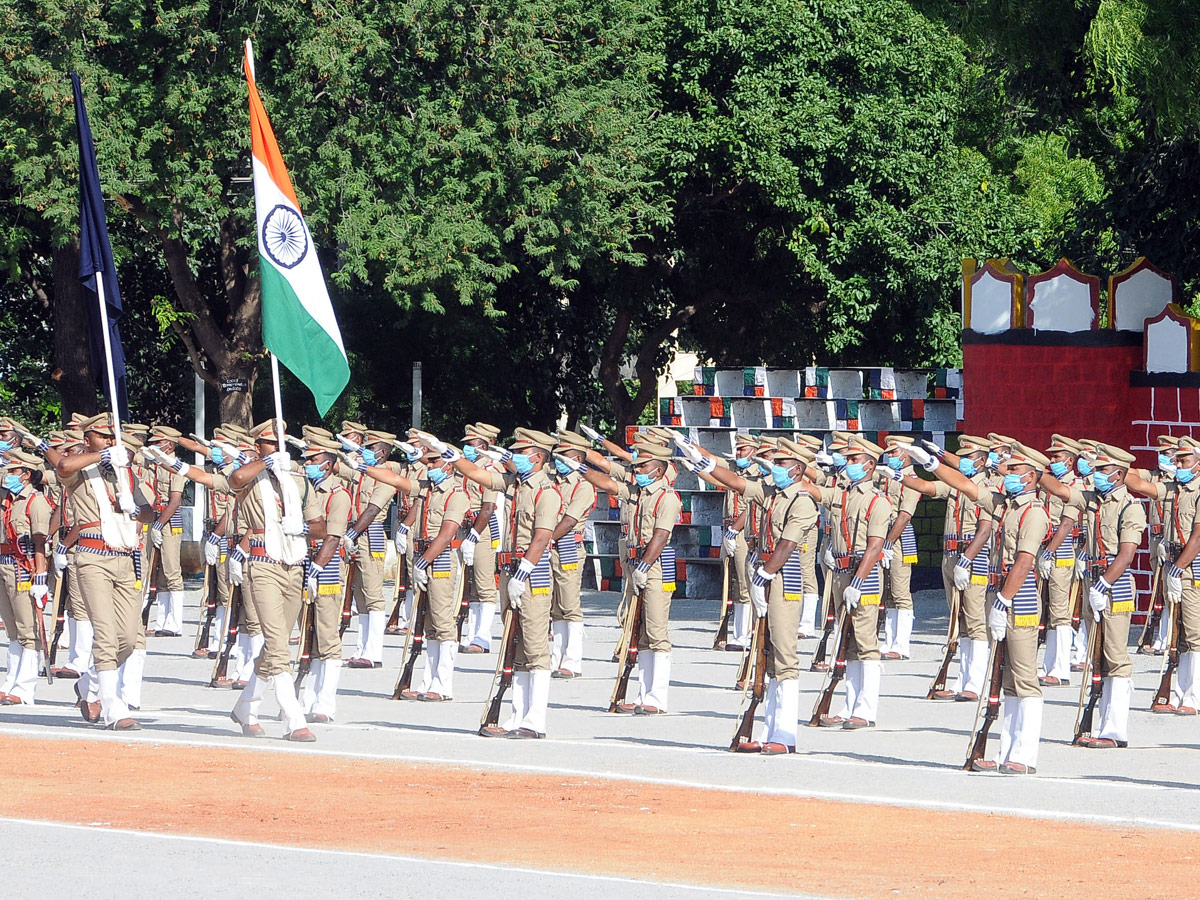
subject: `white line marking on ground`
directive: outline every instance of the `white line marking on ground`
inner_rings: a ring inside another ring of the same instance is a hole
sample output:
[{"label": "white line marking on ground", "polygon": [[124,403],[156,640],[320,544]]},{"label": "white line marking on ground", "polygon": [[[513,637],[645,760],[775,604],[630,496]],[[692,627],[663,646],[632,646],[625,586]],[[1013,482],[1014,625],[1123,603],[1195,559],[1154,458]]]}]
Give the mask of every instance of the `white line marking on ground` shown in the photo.
[{"label": "white line marking on ground", "polygon": [[199,835],[168,833],[95,825],[9,817],[0,817],[0,824],[52,827],[86,832],[95,831],[113,834],[170,841],[192,841],[218,845],[265,849],[306,854],[329,854],[346,857],[393,861],[400,863],[424,864],[498,872],[505,872],[534,875],[541,877],[570,878],[601,882],[723,894],[734,896],[756,897],[805,896],[788,892],[765,892],[672,882],[667,882],[579,872],[568,872],[528,867],[390,854],[236,840]]}]

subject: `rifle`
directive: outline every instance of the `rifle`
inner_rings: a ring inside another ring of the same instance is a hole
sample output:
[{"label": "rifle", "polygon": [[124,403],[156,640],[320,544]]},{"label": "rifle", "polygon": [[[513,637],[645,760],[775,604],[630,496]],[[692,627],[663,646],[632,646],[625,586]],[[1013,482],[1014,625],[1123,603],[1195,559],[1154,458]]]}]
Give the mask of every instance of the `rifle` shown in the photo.
[{"label": "rifle", "polygon": [[[973,729],[966,759],[962,767],[962,771],[971,771],[975,762],[984,758],[990,729],[1000,715],[1000,695],[1006,658],[1006,640],[992,643],[989,654],[989,679],[986,693],[981,695],[975,718],[979,725]],[[984,714],[980,722],[980,712]]]},{"label": "rifle", "polygon": [[1073,600],[1071,606],[1071,624],[1073,629],[1078,629],[1082,619],[1083,598],[1082,585],[1082,579],[1073,575],[1070,589],[1073,595]]},{"label": "rifle", "polygon": [[44,658],[45,664],[44,672],[48,684],[53,684],[54,678],[49,660],[50,654],[45,627],[43,611],[30,596],[30,601],[35,619],[38,644]]},{"label": "rifle", "polygon": [[881,569],[882,587],[882,593],[878,609],[876,627],[877,635],[883,633],[885,629],[886,617],[887,608],[894,602],[892,597],[890,569]]},{"label": "rifle", "polygon": [[713,650],[721,649],[723,644],[727,642],[729,625],[733,607],[733,603],[730,594],[730,573],[731,561],[728,553],[722,563],[722,584],[721,588],[722,612],[717,631],[712,646]]},{"label": "rifle", "polygon": [[358,573],[359,565],[356,559],[351,559],[348,566],[339,628],[339,638],[344,634],[351,618],[353,601],[353,592]]},{"label": "rifle", "polygon": [[1168,648],[1164,654],[1161,669],[1160,683],[1151,704],[1152,712],[1157,707],[1170,706],[1172,693],[1171,689],[1173,676],[1179,662],[1178,639],[1181,628],[1182,608],[1182,602],[1177,602],[1171,605],[1171,627]]},{"label": "rifle", "polygon": [[202,595],[204,599],[204,612],[197,629],[197,636],[193,656],[199,655],[203,647],[203,655],[207,658],[207,648],[219,601],[219,583],[214,566],[206,566],[204,574],[204,585],[202,591]]},{"label": "rifle", "polygon": [[832,574],[827,571],[823,591],[822,605],[825,615],[825,621],[822,635],[813,655],[810,665],[810,671],[827,671],[829,667],[826,661],[829,642],[835,626],[835,614],[833,605],[831,601],[832,579]]},{"label": "rifle", "polygon": [[299,627],[300,637],[297,654],[296,673],[294,684],[294,690],[299,694],[304,680],[311,670],[311,662],[313,649],[316,645],[316,598],[308,598],[302,605]]},{"label": "rifle", "polygon": [[402,700],[402,694],[410,689],[416,661],[423,649],[425,621],[428,603],[427,592],[421,589],[416,594],[411,618],[406,639],[404,652],[407,657],[393,692],[392,700]]},{"label": "rifle", "polygon": [[632,595],[629,606],[626,611],[625,622],[620,645],[618,674],[607,711],[614,714],[622,702],[627,702],[627,696],[629,680],[638,655],[637,641],[641,630],[644,611],[643,591],[635,591]]},{"label": "rifle", "polygon": [[458,645],[462,645],[463,628],[469,614],[470,602],[466,592],[467,570],[470,569],[473,577],[474,566],[461,565],[459,570],[456,595],[458,603],[458,610],[456,618],[456,638]]},{"label": "rifle", "polygon": [[399,634],[399,615],[405,601],[406,583],[405,570],[407,566],[407,559],[405,555],[397,555],[397,567],[394,582],[394,593],[392,609],[385,626],[385,634]]},{"label": "rifle", "polygon": [[156,601],[157,591],[155,574],[159,563],[159,551],[151,541],[147,558],[148,562],[146,576],[143,582],[143,605],[141,618],[144,630],[148,624],[150,610]]},{"label": "rifle", "polygon": [[1148,652],[1153,645],[1155,635],[1159,629],[1165,605],[1164,588],[1161,576],[1163,566],[1159,564],[1154,569],[1151,587],[1151,605],[1145,620],[1143,630],[1138,642],[1137,650],[1139,654]]},{"label": "rifle", "polygon": [[[768,646],[770,641],[768,617],[764,615],[758,619],[751,643],[751,656],[754,664],[752,687],[750,691],[750,701],[743,713],[729,748],[730,752],[736,752],[740,745],[751,742],[756,709],[765,697]],[[747,687],[751,681],[747,678]]]},{"label": "rifle", "polygon": [[1049,579],[1044,580],[1039,578],[1037,583],[1040,596],[1039,600],[1041,611],[1038,626],[1038,635],[1037,646],[1040,647],[1044,645],[1047,638],[1047,632],[1050,617],[1049,608]]},{"label": "rifle", "polygon": [[1103,688],[1101,671],[1104,651],[1104,637],[1103,620],[1096,621],[1093,616],[1090,628],[1088,655],[1081,683],[1076,722],[1072,744],[1078,744],[1083,735],[1092,734],[1094,713],[1097,704],[1101,697]]},{"label": "rifle", "polygon": [[70,572],[69,567],[56,577],[52,608],[54,620],[54,630],[47,657],[47,668],[52,667],[55,661],[58,647],[64,630],[67,602],[70,590],[64,589],[64,582]]},{"label": "rifle", "polygon": [[925,700],[933,700],[938,692],[944,691],[946,687],[949,666],[958,649],[959,637],[959,618],[963,592],[953,589],[950,610],[950,620],[947,634],[945,651],[939,668],[926,694]]},{"label": "rifle", "polygon": [[509,606],[504,612],[503,621],[504,627],[501,641],[502,649],[497,660],[496,668],[488,699],[480,721],[479,734],[484,735],[488,727],[498,725],[500,711],[505,693],[512,685],[515,654],[520,632],[519,615],[513,607]]},{"label": "rifle", "polygon": [[812,727],[818,727],[822,717],[828,714],[836,687],[845,676],[847,652],[851,649],[857,649],[849,607],[843,607],[837,626],[838,638],[835,648],[835,657],[824,687],[815,705],[808,724]]},{"label": "rifle", "polygon": [[236,585],[232,588],[226,620],[226,634],[223,648],[218,656],[210,681],[210,687],[220,687],[219,682],[227,679],[227,670],[230,655],[238,637],[239,629],[238,623],[242,602],[242,585]]}]

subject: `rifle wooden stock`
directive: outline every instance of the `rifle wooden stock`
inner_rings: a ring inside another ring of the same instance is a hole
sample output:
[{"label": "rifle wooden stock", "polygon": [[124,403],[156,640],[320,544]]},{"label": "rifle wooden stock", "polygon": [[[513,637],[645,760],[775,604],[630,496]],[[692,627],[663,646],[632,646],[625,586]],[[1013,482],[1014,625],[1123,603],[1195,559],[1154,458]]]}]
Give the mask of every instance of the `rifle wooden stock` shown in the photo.
[{"label": "rifle wooden stock", "polygon": [[302,605],[299,627],[300,639],[297,651],[296,675],[294,683],[294,688],[298,695],[304,680],[311,670],[312,653],[316,642],[316,606],[317,598],[309,598]]},{"label": "rifle wooden stock", "polygon": [[607,711],[614,714],[622,702],[626,702],[630,677],[638,656],[637,644],[643,617],[644,602],[643,591],[635,591],[632,595],[626,614],[626,623],[622,637],[620,658],[618,662],[618,674]]},{"label": "rifle wooden stock", "polygon": [[238,637],[239,629],[238,623],[242,602],[242,585],[236,585],[232,588],[226,620],[226,633],[222,649],[216,661],[210,681],[210,687],[220,687],[219,682],[227,678],[227,670],[230,655]]},{"label": "rifle wooden stock", "polygon": [[722,605],[722,611],[717,631],[712,646],[713,650],[720,649],[722,644],[727,642],[729,625],[733,606],[732,599],[730,595],[730,576],[731,558],[727,553],[722,562],[722,585],[721,589]]},{"label": "rifle wooden stock", "polygon": [[511,688],[516,648],[520,632],[519,615],[513,607],[509,606],[504,612],[503,621],[504,626],[501,647],[491,688],[480,722],[479,733],[483,734],[488,727],[498,725],[500,712],[505,693]]},{"label": "rifle wooden stock", "polygon": [[197,635],[194,652],[199,651],[202,647],[207,648],[212,626],[215,620],[216,612],[219,602],[219,584],[215,566],[206,565],[204,572],[204,586],[202,590],[202,596],[204,600],[204,607],[201,618],[197,628]]},{"label": "rifle wooden stock", "polygon": [[456,639],[459,645],[462,645],[463,628],[469,614],[470,602],[466,592],[466,585],[469,569],[473,578],[474,566],[459,565],[458,580],[456,588],[456,593],[458,608],[456,618]]},{"label": "rifle wooden stock", "polygon": [[1000,699],[1007,648],[1006,641],[993,641],[989,653],[989,675],[986,693],[981,696],[975,719],[977,725],[973,730],[966,759],[962,767],[963,771],[971,771],[974,763],[985,756],[990,729],[1000,715]]},{"label": "rifle wooden stock", "polygon": [[958,649],[959,637],[959,621],[962,599],[962,592],[956,589],[952,589],[950,615],[945,649],[941,663],[927,692],[925,699],[932,700],[938,692],[945,690],[948,677],[948,669]]},{"label": "rifle wooden stock", "polygon": [[1072,597],[1071,606],[1071,624],[1073,629],[1078,629],[1082,620],[1083,599],[1082,580],[1073,574],[1071,586]]},{"label": "rifle wooden stock", "polygon": [[56,577],[53,598],[53,607],[54,629],[47,657],[47,668],[54,666],[59,644],[64,630],[68,595],[70,590],[64,587],[64,583],[71,569],[67,568]]},{"label": "rifle wooden stock", "polygon": [[1093,732],[1094,712],[1102,694],[1102,670],[1104,647],[1104,636],[1103,621],[1095,621],[1093,615],[1089,628],[1088,657],[1082,677],[1076,720],[1072,744],[1078,744],[1082,736]]},{"label": "rifle wooden stock", "polygon": [[352,559],[348,564],[339,629],[339,637],[344,635],[351,618],[353,602],[353,593],[358,574],[359,565],[356,559]]},{"label": "rifle wooden stock", "polygon": [[881,566],[881,574],[883,585],[883,589],[878,609],[876,626],[877,634],[881,635],[885,632],[886,615],[887,609],[893,604],[891,585],[891,578],[890,569],[883,569]]},{"label": "rifle wooden stock", "polygon": [[1141,653],[1152,647],[1155,635],[1160,627],[1161,619],[1165,606],[1164,587],[1161,576],[1163,566],[1159,564],[1154,566],[1150,595],[1151,602],[1137,646],[1137,651]]},{"label": "rifle wooden stock", "polygon": [[810,665],[810,671],[821,671],[829,667],[826,661],[829,642],[835,626],[835,614],[833,605],[831,601],[832,585],[832,574],[827,571],[823,591],[822,607],[825,614],[825,621],[822,635],[813,655]]},{"label": "rifle wooden stock", "polygon": [[393,692],[392,700],[402,699],[402,694],[410,689],[416,662],[421,654],[423,647],[425,622],[428,603],[427,592],[423,590],[416,593],[412,613],[405,644],[406,659]]},{"label": "rifle wooden stock", "polygon": [[405,600],[405,595],[407,580],[407,557],[398,553],[396,573],[394,581],[393,603],[392,608],[385,626],[385,635],[399,632],[399,615]]},{"label": "rifle wooden stock", "polygon": [[157,593],[156,580],[157,569],[159,564],[159,552],[151,540],[148,552],[146,570],[143,574],[142,599],[143,605],[141,619],[144,630],[148,624],[150,610],[156,600]]},{"label": "rifle wooden stock", "polygon": [[[1038,578],[1037,583],[1040,596],[1039,600],[1041,611],[1038,626],[1038,639],[1037,644],[1040,648],[1046,641],[1050,618],[1049,585],[1049,579]],[[1034,568],[1036,572],[1036,561]]]},{"label": "rifle wooden stock", "polygon": [[757,620],[752,640],[751,655],[753,662],[753,677],[749,703],[742,714],[730,745],[730,751],[736,751],[740,745],[751,742],[756,711],[765,696],[767,660],[770,637],[768,618],[765,614]]},{"label": "rifle wooden stock", "polygon": [[1178,665],[1179,656],[1178,651],[1178,639],[1181,628],[1182,606],[1181,602],[1171,604],[1171,626],[1169,643],[1163,657],[1163,661],[1160,671],[1160,681],[1151,705],[1152,711],[1155,707],[1170,705],[1172,693],[1172,682],[1174,673]]},{"label": "rifle wooden stock", "polygon": [[48,684],[53,684],[54,679],[50,663],[50,653],[44,621],[43,610],[39,608],[37,603],[30,597],[30,601],[35,620],[35,627],[38,646],[43,656],[45,665],[44,673]]},{"label": "rifle wooden stock", "polygon": [[834,661],[824,687],[815,705],[808,724],[813,727],[818,727],[822,717],[828,714],[834,693],[839,683],[844,677],[846,669],[846,658],[848,650],[857,647],[849,609],[844,606],[837,621],[838,638],[835,650]]}]

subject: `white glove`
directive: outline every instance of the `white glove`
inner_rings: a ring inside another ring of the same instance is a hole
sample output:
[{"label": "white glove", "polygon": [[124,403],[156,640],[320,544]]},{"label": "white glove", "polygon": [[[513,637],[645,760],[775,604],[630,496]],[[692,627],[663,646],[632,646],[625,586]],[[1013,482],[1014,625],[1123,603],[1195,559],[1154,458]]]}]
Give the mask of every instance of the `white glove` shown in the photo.
[{"label": "white glove", "polygon": [[462,558],[462,562],[464,566],[473,567],[475,553],[479,539],[479,534],[472,529],[462,543],[460,550]]},{"label": "white glove", "polygon": [[228,579],[231,585],[242,585],[244,577],[244,564],[246,556],[240,547],[234,547],[227,556]]},{"label": "white glove", "polygon": [[441,441],[434,436],[420,431],[417,436],[419,441],[423,444],[441,455],[443,459],[452,462],[461,457],[461,452],[455,448]]},{"label": "white glove", "polygon": [[836,562],[832,550],[831,542],[826,541],[822,553],[821,562],[827,570],[831,571],[835,568]]},{"label": "white glove", "polygon": [[534,569],[534,565],[524,557],[520,562],[517,570],[508,581],[507,590],[510,603],[515,609],[521,609],[525,595],[529,589],[529,578]]},{"label": "white glove", "polygon": [[899,483],[903,481],[905,476],[903,472],[894,470],[884,466],[879,466],[875,471],[885,480]]},{"label": "white glove", "polygon": [[1174,604],[1181,602],[1182,598],[1183,582],[1182,583],[1183,570],[1176,565],[1172,563],[1167,570],[1164,577],[1164,589],[1168,601]]},{"label": "white glove", "polygon": [[889,570],[894,558],[895,553],[893,544],[886,542],[881,552],[880,563],[883,569]]},{"label": "white glove", "polygon": [[206,537],[204,545],[204,556],[205,564],[211,566],[217,565],[219,561],[220,549],[220,537],[211,534]]},{"label": "white glove", "polygon": [[359,549],[358,540],[361,535],[351,527],[348,527],[342,538],[342,545],[348,555],[353,557],[357,556]]},{"label": "white glove", "polygon": [[280,527],[284,534],[289,536],[298,537],[307,535],[309,528],[307,524],[300,517],[296,516],[291,517],[283,516],[280,521]]},{"label": "white glove", "polygon": [[154,522],[149,530],[149,535],[151,542],[155,548],[161,550],[164,542],[163,535],[164,527],[161,522]]},{"label": "white glove", "polygon": [[307,590],[309,602],[315,602],[319,594],[319,580],[318,576],[319,570],[311,560],[306,560],[305,567],[305,586]]},{"label": "white glove", "polygon": [[586,424],[579,422],[578,427],[579,431],[585,435],[595,446],[601,445],[603,441],[602,435],[597,431]]},{"label": "white glove", "polygon": [[946,450],[932,441],[924,439],[920,441],[921,446],[931,454],[940,460],[944,458]]},{"label": "white glove", "polygon": [[130,491],[126,489],[123,489],[118,492],[118,505],[121,511],[127,515],[132,516],[137,514],[138,509],[136,504]]},{"label": "white glove", "polygon": [[212,442],[212,447],[220,451],[225,463],[241,460],[243,456],[242,452],[235,446],[223,441],[216,440]]},{"label": "white glove", "polygon": [[828,453],[824,451],[820,451],[815,454],[815,461],[819,466],[828,467],[833,467],[835,464],[833,457]]},{"label": "white glove", "polygon": [[751,600],[756,616],[760,618],[766,615],[768,610],[768,602],[766,594],[766,586],[775,578],[777,573],[769,573],[760,565],[752,577],[749,589]]},{"label": "white glove", "polygon": [[410,530],[409,526],[401,524],[397,528],[394,538],[394,542],[397,554],[401,556],[407,555],[408,549],[408,535]]},{"label": "white glove", "polygon": [[[44,610],[47,602],[48,593],[48,589],[45,583],[46,576],[43,572],[40,576],[35,576],[35,580],[30,589],[30,596],[33,602],[36,604],[39,611]],[[37,582],[36,578],[42,578],[42,583]]]},{"label": "white glove", "polygon": [[737,542],[740,531],[732,528],[727,528],[724,534],[723,541],[723,548],[726,555],[731,556],[736,552]]},{"label": "white glove", "polygon": [[914,444],[904,448],[904,452],[927,471],[932,472],[936,471],[940,464],[939,460],[923,448]]},{"label": "white glove", "polygon": [[292,468],[292,462],[291,458],[287,452],[282,450],[268,455],[264,460],[265,465],[268,470],[278,473],[290,472]]},{"label": "white glove", "polygon": [[556,453],[553,458],[560,461],[573,472],[577,472],[581,471],[581,467],[580,463],[568,457]]},{"label": "white glove", "polygon": [[1109,593],[1111,586],[1102,578],[1089,588],[1089,601],[1094,615],[1095,621],[1099,622],[1101,618],[1101,614],[1108,609]]},{"label": "white glove", "polygon": [[856,609],[860,602],[862,593],[861,586],[861,579],[855,577],[847,587],[843,591],[842,599],[847,609],[852,611]]},{"label": "white glove", "polygon": [[64,570],[69,566],[69,558],[67,550],[60,545],[55,547],[53,554],[53,564],[56,575],[61,575]]},{"label": "white glove", "polygon": [[1156,547],[1155,555],[1160,563],[1166,563],[1168,560],[1168,555],[1167,544],[1165,540],[1161,540]]},{"label": "white glove", "polygon": [[1039,555],[1037,562],[1037,574],[1044,580],[1050,578],[1056,566],[1054,557],[1047,551]]},{"label": "white glove", "polygon": [[964,556],[960,556],[955,566],[953,573],[953,582],[956,590],[963,591],[969,587],[971,579],[971,560]]},{"label": "white glove", "polygon": [[1178,468],[1173,464],[1161,465],[1160,463],[1159,470],[1166,479],[1174,479]]},{"label": "white glove", "polygon": [[128,453],[125,447],[122,443],[118,442],[111,447],[101,451],[101,462],[109,465],[113,468],[124,468],[129,466],[129,458]]},{"label": "white glove", "polygon": [[413,579],[414,587],[419,591],[427,591],[430,579],[429,568],[429,564],[423,556],[417,559],[413,567]]},{"label": "white glove", "polygon": [[997,592],[996,599],[989,611],[987,619],[989,630],[993,639],[998,642],[1006,638],[1008,623],[1008,602]]},{"label": "white glove", "polygon": [[639,560],[633,567],[631,575],[633,586],[638,591],[644,590],[648,584],[651,566],[645,564],[643,561]]},{"label": "white glove", "polygon": [[1076,578],[1083,579],[1087,574],[1089,561],[1087,555],[1080,553],[1076,558],[1074,565],[1074,574]]}]

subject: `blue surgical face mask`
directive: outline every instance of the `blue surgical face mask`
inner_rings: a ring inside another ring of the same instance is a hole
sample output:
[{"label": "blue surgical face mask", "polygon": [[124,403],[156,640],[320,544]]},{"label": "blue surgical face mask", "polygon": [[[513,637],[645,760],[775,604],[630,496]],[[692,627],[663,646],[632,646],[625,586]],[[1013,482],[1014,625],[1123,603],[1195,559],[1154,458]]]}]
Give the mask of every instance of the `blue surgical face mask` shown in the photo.
[{"label": "blue surgical face mask", "polygon": [[1179,468],[1176,472],[1175,479],[1180,483],[1186,484],[1192,481],[1195,476],[1194,470],[1192,469]]},{"label": "blue surgical face mask", "polygon": [[1170,467],[1173,465],[1172,458],[1168,455],[1160,453],[1158,456],[1158,465],[1160,469],[1165,469]]},{"label": "blue surgical face mask", "polygon": [[1088,461],[1082,456],[1077,459],[1076,464],[1077,471],[1081,476],[1086,477],[1092,474],[1093,469],[1089,461]]},{"label": "blue surgical face mask", "polygon": [[556,459],[554,461],[555,467],[558,473],[563,476],[567,476],[571,471],[570,467],[565,464],[562,460]]},{"label": "blue surgical face mask", "polygon": [[989,451],[987,455],[988,464],[994,467],[998,465],[1000,461],[999,453],[995,451]]},{"label": "blue surgical face mask", "polygon": [[373,450],[364,448],[360,452],[363,460],[367,466],[378,466],[378,459],[377,455]]},{"label": "blue surgical face mask", "polygon": [[864,464],[860,463],[846,464],[845,471],[847,476],[852,483],[857,483],[866,477],[866,472]]},{"label": "blue surgical face mask", "polygon": [[533,471],[533,464],[529,454],[517,453],[512,456],[511,461],[517,473],[521,475],[527,475]]},{"label": "blue surgical face mask", "polygon": [[427,470],[427,474],[430,481],[434,486],[441,484],[446,479],[447,475],[446,471],[441,468]]},{"label": "blue surgical face mask", "polygon": [[0,452],[7,452],[13,448],[13,444],[9,442],[4,441],[0,441]]},{"label": "blue surgical face mask", "polygon": [[771,475],[776,488],[783,490],[790,486],[794,480],[791,476],[788,469],[774,464],[771,469]]},{"label": "blue surgical face mask", "polygon": [[653,475],[642,473],[635,473],[635,481],[639,488],[647,488],[655,481],[655,477]]},{"label": "blue surgical face mask", "polygon": [[210,460],[214,465],[219,466],[223,465],[225,460],[223,452],[215,446],[210,449]]},{"label": "blue surgical face mask", "polygon": [[6,490],[15,495],[20,493],[23,490],[24,484],[19,477],[11,474],[4,475],[3,485]]},{"label": "blue surgical face mask", "polygon": [[969,458],[960,458],[958,464],[958,468],[961,474],[967,477],[972,477],[977,474],[977,469],[975,461]]},{"label": "blue surgical face mask", "polygon": [[1093,474],[1093,484],[1096,490],[1102,494],[1107,494],[1114,490],[1116,485],[1108,474],[1098,471]]},{"label": "blue surgical face mask", "polygon": [[309,463],[304,466],[306,476],[315,484],[319,483],[325,476],[324,470],[318,465]]},{"label": "blue surgical face mask", "polygon": [[1051,462],[1049,467],[1052,474],[1057,478],[1062,478],[1068,473],[1069,469],[1067,463],[1060,461]]},{"label": "blue surgical face mask", "polygon": [[1004,475],[1003,484],[1006,492],[1011,495],[1017,494],[1024,490],[1024,484],[1021,476],[1011,473]]},{"label": "blue surgical face mask", "polygon": [[752,459],[748,456],[743,458],[736,458],[735,463],[736,467],[741,470],[745,470],[752,463]]},{"label": "blue surgical face mask", "polygon": [[834,466],[840,470],[845,468],[847,464],[845,456],[835,451],[831,456],[833,460]]},{"label": "blue surgical face mask", "polygon": [[469,461],[474,462],[478,459],[479,453],[476,447],[471,444],[465,444],[462,449],[463,456]]},{"label": "blue surgical face mask", "polygon": [[885,457],[885,464],[891,469],[895,471],[900,471],[903,467],[904,462],[902,457],[890,455]]}]

